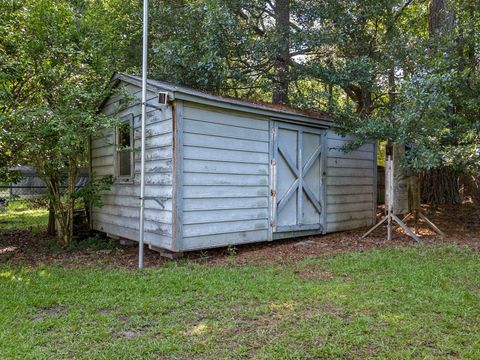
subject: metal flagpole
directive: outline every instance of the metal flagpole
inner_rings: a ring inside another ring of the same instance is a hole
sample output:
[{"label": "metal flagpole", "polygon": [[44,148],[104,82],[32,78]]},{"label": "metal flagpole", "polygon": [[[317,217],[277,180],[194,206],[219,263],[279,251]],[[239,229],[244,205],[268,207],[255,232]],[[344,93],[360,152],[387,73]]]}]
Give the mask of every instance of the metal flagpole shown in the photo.
[{"label": "metal flagpole", "polygon": [[139,234],[139,253],[138,268],[144,268],[144,224],[145,180],[145,135],[146,113],[147,91],[147,85],[148,43],[148,0],[143,0],[143,36],[142,59],[142,105],[141,128],[141,165],[140,188],[140,211]]}]

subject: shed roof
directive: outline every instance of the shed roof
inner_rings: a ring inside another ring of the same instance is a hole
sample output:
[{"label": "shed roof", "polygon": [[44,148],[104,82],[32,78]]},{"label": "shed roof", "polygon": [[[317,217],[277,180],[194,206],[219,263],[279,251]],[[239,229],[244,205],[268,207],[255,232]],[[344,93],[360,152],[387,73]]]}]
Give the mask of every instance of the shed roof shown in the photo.
[{"label": "shed roof", "polygon": [[[281,119],[312,123],[313,122],[319,125],[331,126],[333,122],[333,117],[327,113],[323,112],[299,109],[283,105],[261,102],[256,102],[246,101],[234,98],[219,96],[191,88],[162,81],[147,79],[147,87],[155,91],[165,91],[169,92],[172,99],[185,100],[200,103],[207,105],[218,106],[235,110],[250,112]],[[112,78],[112,85],[122,81],[141,87],[142,80],[141,77],[118,72]]]}]

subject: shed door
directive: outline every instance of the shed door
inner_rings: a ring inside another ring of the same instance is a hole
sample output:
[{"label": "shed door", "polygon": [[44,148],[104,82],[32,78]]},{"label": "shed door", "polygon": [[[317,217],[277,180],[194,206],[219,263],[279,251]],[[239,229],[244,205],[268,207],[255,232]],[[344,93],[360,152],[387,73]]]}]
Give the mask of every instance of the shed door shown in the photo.
[{"label": "shed door", "polygon": [[272,192],[273,208],[272,214],[273,232],[323,230],[323,210],[324,184],[323,177],[324,139],[324,130],[290,124],[274,122],[273,151],[273,178],[274,188]]}]

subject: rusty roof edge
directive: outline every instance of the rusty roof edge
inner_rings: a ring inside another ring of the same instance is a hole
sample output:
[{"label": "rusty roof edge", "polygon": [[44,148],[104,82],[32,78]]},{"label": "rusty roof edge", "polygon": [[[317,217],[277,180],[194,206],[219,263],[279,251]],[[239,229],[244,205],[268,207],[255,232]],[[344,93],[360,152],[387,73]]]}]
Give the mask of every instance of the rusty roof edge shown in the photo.
[{"label": "rusty roof edge", "polygon": [[[279,107],[273,104],[260,104],[238,99],[214,95],[187,87],[177,85],[161,81],[148,79],[147,83],[149,90],[165,90],[172,93],[172,97],[194,102],[203,99],[213,102],[225,103],[240,107],[260,110],[263,114],[268,116],[282,118],[286,116],[292,120],[301,121],[307,119],[311,120],[315,120],[320,124],[330,126],[335,121],[330,116],[320,113],[309,113],[305,110],[292,108],[285,106]],[[116,73],[112,78],[112,82],[122,80],[140,86],[142,81],[140,77],[124,73]]]}]

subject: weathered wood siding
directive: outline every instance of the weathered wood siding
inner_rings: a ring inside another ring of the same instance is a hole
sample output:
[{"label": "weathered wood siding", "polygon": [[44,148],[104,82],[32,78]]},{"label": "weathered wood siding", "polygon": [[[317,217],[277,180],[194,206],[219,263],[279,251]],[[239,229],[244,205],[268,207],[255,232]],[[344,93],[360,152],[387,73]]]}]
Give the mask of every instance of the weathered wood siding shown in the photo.
[{"label": "weathered wood siding", "polygon": [[189,250],[268,240],[269,193],[269,120],[264,118],[200,106],[186,102],[183,111],[183,178],[182,249]]},{"label": "weathered wood siding", "polygon": [[376,204],[376,167],[375,148],[373,144],[366,144],[354,151],[346,153],[339,149],[349,143],[349,138],[342,137],[329,130],[327,134],[327,144],[328,148],[326,201],[327,205],[327,232],[331,232],[352,229],[373,224]]},{"label": "weathered wood siding", "polygon": [[[270,159],[272,148],[270,131],[274,121],[265,116],[197,104],[186,100],[175,100],[174,105],[161,110],[149,108],[147,116],[146,162],[145,241],[155,247],[183,251],[269,240],[273,238],[269,222],[272,208],[270,192],[271,188]],[[376,150],[373,144],[367,144],[347,154],[338,149],[350,141],[327,129],[325,160],[325,201],[322,196],[327,232],[346,230],[370,225],[374,222],[376,191]],[[114,96],[104,104],[103,112],[120,118],[132,114],[134,119],[135,175],[131,182],[116,180],[111,189],[102,194],[104,206],[92,210],[93,229],[138,241],[140,177],[140,122],[141,111],[139,86],[124,84],[124,88],[132,94],[134,99],[126,107],[119,110],[121,96]],[[91,140],[91,169],[94,176],[115,175],[115,129],[103,129]],[[149,92],[149,103],[156,105],[156,93]]]},{"label": "weathered wood siding", "polygon": [[[146,157],[145,192],[147,199],[145,203],[145,242],[158,247],[171,248],[172,242],[172,107],[165,107],[164,111],[147,107],[146,132]],[[131,85],[127,85],[123,88],[132,94],[133,98],[125,109],[119,111],[119,105],[123,95],[117,95],[110,98],[103,108],[104,114],[113,115],[119,118],[132,114],[134,118],[134,163],[135,173],[134,180],[130,182],[123,182],[117,179],[109,191],[102,193],[103,207],[92,209],[93,229],[114,235],[138,241],[139,231],[140,160],[141,118],[141,88]],[[115,175],[114,165],[115,161],[114,129],[105,129],[91,140],[91,169],[94,176]],[[149,103],[157,105],[156,96],[153,92],[148,92]]]}]

